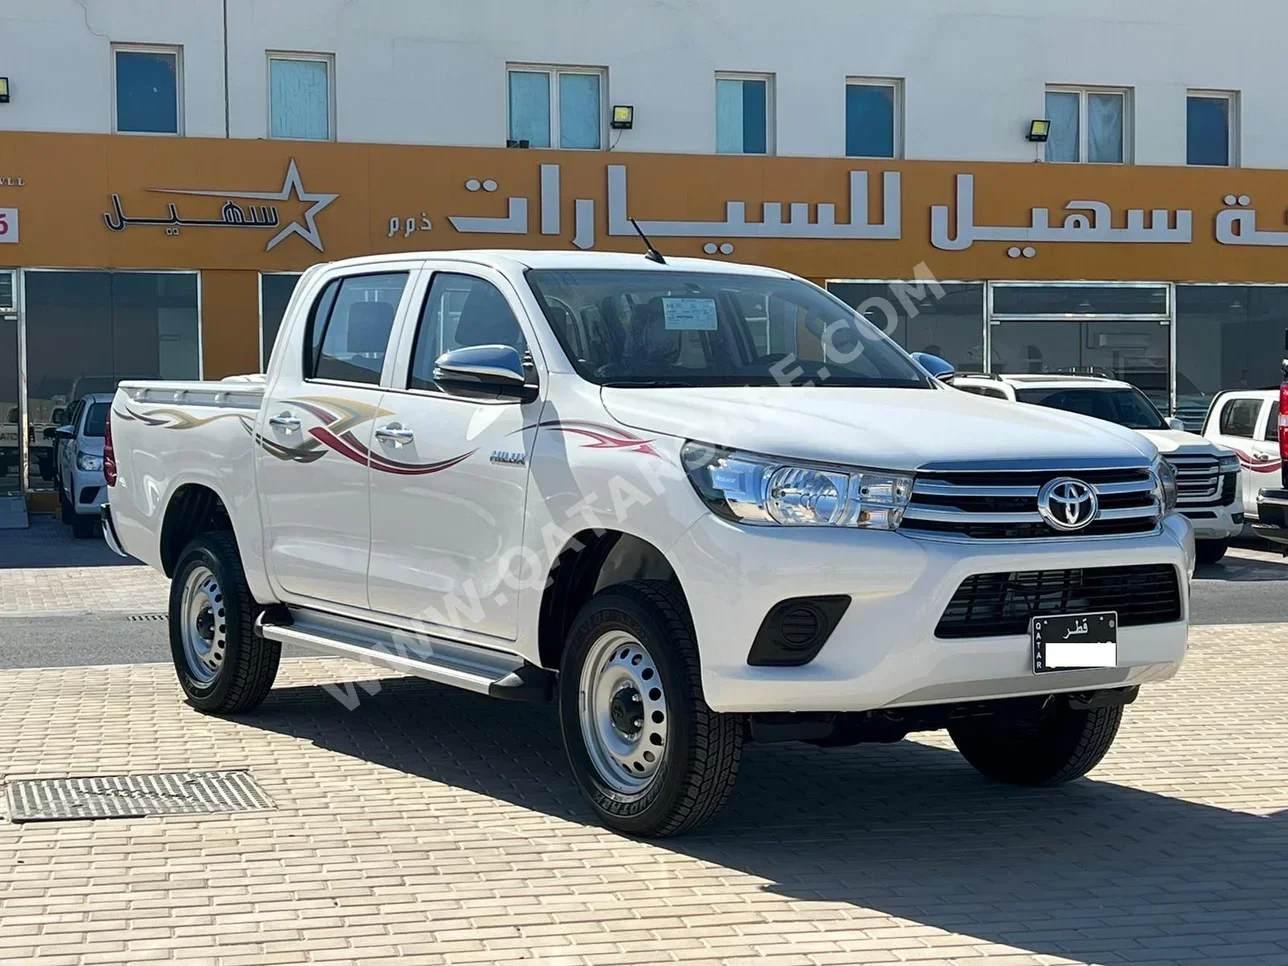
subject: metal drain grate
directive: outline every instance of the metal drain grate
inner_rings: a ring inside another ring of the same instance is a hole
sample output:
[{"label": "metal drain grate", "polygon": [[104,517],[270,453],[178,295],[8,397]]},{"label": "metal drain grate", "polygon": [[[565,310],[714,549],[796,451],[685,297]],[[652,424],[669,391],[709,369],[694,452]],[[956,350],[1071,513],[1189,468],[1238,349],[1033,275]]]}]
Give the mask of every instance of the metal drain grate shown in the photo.
[{"label": "metal drain grate", "polygon": [[167,614],[130,614],[126,619],[131,622],[157,622],[167,620]]},{"label": "metal drain grate", "polygon": [[249,811],[275,808],[272,802],[247,771],[214,771],[13,781],[6,788],[10,819],[15,822],[141,817],[155,815]]}]

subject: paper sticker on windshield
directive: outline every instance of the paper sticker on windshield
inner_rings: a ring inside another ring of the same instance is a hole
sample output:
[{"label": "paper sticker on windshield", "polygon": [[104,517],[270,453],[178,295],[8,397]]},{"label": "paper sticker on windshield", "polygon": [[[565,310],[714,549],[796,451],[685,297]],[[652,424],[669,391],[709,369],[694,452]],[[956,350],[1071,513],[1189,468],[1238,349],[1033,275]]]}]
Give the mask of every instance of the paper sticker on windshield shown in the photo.
[{"label": "paper sticker on windshield", "polygon": [[693,331],[717,331],[717,319],[716,302],[712,299],[688,298],[662,298],[666,330]]}]

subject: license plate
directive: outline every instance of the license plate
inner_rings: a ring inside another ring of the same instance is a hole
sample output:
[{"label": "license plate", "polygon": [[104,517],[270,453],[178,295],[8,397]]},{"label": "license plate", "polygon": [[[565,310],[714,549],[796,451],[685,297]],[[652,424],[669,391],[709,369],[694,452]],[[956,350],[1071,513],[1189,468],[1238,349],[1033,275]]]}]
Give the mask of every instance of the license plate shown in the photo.
[{"label": "license plate", "polygon": [[1034,618],[1031,624],[1035,673],[1063,670],[1112,668],[1117,666],[1117,614],[1113,612]]}]

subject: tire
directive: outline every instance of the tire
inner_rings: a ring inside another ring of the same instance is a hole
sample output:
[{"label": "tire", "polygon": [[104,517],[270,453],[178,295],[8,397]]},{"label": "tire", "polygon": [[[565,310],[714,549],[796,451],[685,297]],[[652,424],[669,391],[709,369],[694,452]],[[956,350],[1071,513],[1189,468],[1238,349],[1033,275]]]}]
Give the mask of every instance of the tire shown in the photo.
[{"label": "tire", "polygon": [[1052,786],[1066,783],[1082,777],[1100,763],[1115,739],[1123,714],[1123,706],[1076,711],[1057,696],[1044,710],[1022,719],[985,719],[949,725],[948,731],[955,745],[968,762],[987,778],[1019,786]]},{"label": "tire", "polygon": [[236,542],[231,532],[221,531],[200,534],[183,550],[174,569],[169,602],[169,627],[172,655],[179,682],[189,702],[200,711],[216,714],[229,714],[251,710],[262,702],[274,682],[280,660],[281,644],[255,636],[254,623],[260,610],[249,590]]},{"label": "tire", "polygon": [[1205,540],[1196,542],[1196,559],[1198,564],[1207,565],[1215,564],[1223,558],[1231,544],[1231,539],[1223,540]]},{"label": "tire", "polygon": [[[735,783],[742,750],[743,731],[740,717],[712,712],[703,699],[697,643],[687,605],[676,587],[663,581],[635,581],[606,588],[589,601],[575,620],[561,663],[559,682],[559,715],[565,748],[576,782],[604,824],[618,831],[639,836],[663,837],[692,830],[711,818],[726,803]],[[640,718],[625,723],[628,729],[649,719],[638,731],[633,761],[653,771],[645,780],[611,757],[583,716],[583,708],[614,706],[612,728],[622,707],[640,707]],[[625,699],[636,677],[643,690],[636,705]],[[659,758],[649,760],[650,749],[665,726]],[[583,687],[583,676],[602,687]],[[614,694],[607,703],[595,695]],[[622,675],[615,685],[612,674]]]},{"label": "tire", "polygon": [[71,526],[76,516],[76,514],[65,492],[61,488],[59,492],[60,512],[60,519],[66,525]]},{"label": "tire", "polygon": [[74,539],[91,539],[99,535],[99,520],[92,515],[73,513],[71,520],[72,531]]}]

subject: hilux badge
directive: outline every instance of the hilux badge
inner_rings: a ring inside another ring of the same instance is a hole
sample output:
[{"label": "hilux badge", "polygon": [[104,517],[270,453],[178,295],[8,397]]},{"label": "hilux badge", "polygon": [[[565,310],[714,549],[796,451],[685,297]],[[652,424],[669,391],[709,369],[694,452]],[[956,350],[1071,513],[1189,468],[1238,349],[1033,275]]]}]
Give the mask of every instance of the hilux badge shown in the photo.
[{"label": "hilux badge", "polygon": [[492,463],[523,466],[526,462],[526,454],[522,452],[509,452],[497,450],[499,451],[493,451],[490,458]]}]

